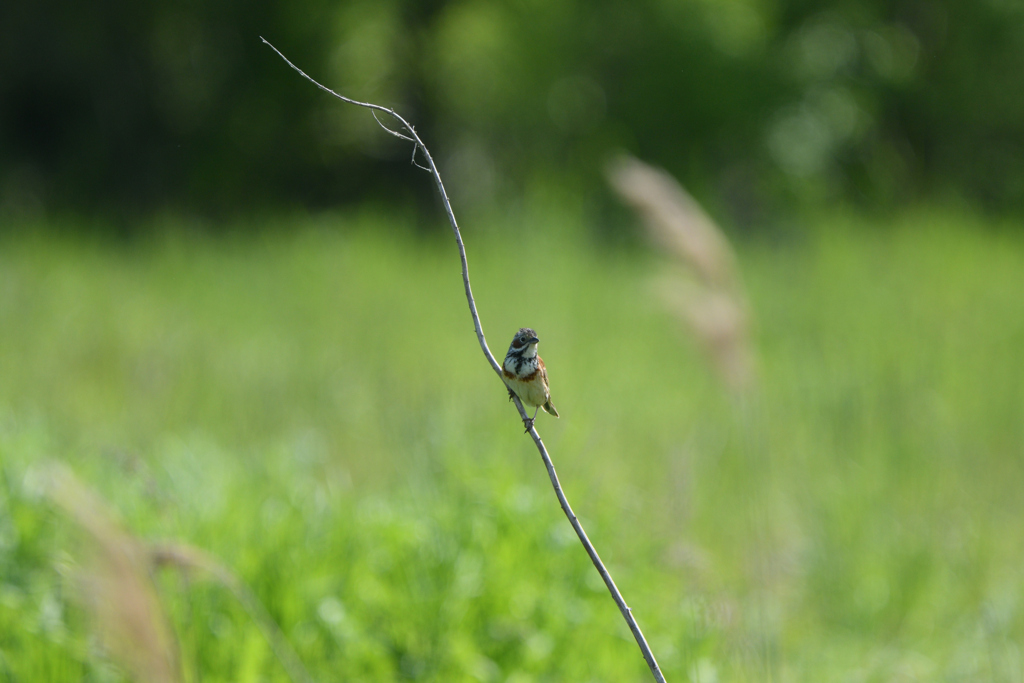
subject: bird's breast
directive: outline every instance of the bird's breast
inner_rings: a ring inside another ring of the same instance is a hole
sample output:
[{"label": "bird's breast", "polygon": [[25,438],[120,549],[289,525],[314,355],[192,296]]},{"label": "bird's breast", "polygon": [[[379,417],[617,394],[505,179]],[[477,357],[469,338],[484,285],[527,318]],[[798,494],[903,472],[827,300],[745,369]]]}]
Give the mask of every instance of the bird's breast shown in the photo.
[{"label": "bird's breast", "polygon": [[503,375],[507,384],[520,398],[526,404],[533,407],[543,404],[547,399],[547,392],[544,382],[540,380],[540,368],[537,357],[529,359],[510,357],[505,360],[503,367]]},{"label": "bird's breast", "polygon": [[528,381],[534,377],[539,370],[538,357],[528,358],[514,356],[510,356],[505,359],[503,366],[503,373],[507,379],[517,379],[521,381]]}]

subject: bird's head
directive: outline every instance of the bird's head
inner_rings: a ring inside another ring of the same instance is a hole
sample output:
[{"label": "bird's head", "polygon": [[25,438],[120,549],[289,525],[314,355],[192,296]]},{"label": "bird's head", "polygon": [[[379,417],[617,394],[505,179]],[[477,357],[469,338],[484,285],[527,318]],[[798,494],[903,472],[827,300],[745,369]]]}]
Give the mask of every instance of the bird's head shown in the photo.
[{"label": "bird's head", "polygon": [[521,328],[515,335],[509,348],[508,355],[519,355],[527,357],[531,357],[537,354],[536,348],[539,341],[533,328]]}]

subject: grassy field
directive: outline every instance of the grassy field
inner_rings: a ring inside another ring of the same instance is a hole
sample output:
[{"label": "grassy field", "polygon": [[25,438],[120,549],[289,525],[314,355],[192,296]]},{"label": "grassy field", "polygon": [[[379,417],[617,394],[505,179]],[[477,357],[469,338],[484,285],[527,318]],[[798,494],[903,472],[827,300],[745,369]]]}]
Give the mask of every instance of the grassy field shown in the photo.
[{"label": "grassy field", "polygon": [[[0,240],[0,681],[117,681],[124,675],[106,659],[73,593],[84,541],[38,490],[39,464],[58,459],[107,500],[132,535],[186,542],[216,555],[252,588],[317,681],[644,681],[650,678],[627,629],[558,507],[539,458],[476,344],[450,235],[432,238],[370,216],[287,220],[253,239],[197,237],[179,226],[141,245],[62,239],[46,229]],[[743,400],[726,393],[683,327],[652,294],[652,279],[668,265],[641,247],[594,244],[579,230],[523,219],[532,257],[506,252],[518,220],[465,232],[477,302],[492,351],[501,355],[518,326],[537,329],[561,419],[537,418],[568,496],[651,642],[669,681],[1023,681],[1024,665],[1024,233],[985,225],[967,213],[919,211],[884,226],[852,218],[823,218],[796,238],[745,241],[738,254],[754,312],[759,385]],[[156,578],[190,681],[287,681],[287,675],[251,619],[223,588],[165,569]]]}]

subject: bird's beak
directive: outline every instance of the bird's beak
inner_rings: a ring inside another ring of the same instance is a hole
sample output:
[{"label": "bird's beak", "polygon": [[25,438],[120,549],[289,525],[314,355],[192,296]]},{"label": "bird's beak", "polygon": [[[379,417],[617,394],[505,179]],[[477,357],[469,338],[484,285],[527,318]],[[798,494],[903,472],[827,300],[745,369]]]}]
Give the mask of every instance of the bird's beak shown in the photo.
[{"label": "bird's beak", "polygon": [[539,342],[539,338],[535,337],[533,337],[527,341],[529,342],[528,343],[534,344]]}]

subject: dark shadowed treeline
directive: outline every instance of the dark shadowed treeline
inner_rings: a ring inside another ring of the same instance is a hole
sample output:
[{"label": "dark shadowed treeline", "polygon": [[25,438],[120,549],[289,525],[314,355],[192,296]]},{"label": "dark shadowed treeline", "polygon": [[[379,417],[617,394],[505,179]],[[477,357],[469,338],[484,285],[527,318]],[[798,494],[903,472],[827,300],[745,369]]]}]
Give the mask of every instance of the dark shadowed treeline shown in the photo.
[{"label": "dark shadowed treeline", "polygon": [[128,216],[165,208],[220,215],[268,207],[322,207],[375,199],[395,205],[430,198],[431,184],[407,182],[409,148],[379,131],[366,112],[341,106],[297,77],[257,38],[262,34],[311,75],[345,94],[398,108],[428,138],[461,206],[516,196],[537,179],[582,192],[600,192],[604,162],[622,148],[674,172],[715,212],[744,224],[808,202],[842,200],[883,207],[954,193],[997,209],[1024,208],[1024,8],[1010,1],[838,0],[823,2],[784,0],[487,1],[358,0],[353,2],[249,3],[234,1],[78,4],[67,0],[0,4],[0,213],[7,215],[48,207]]}]

